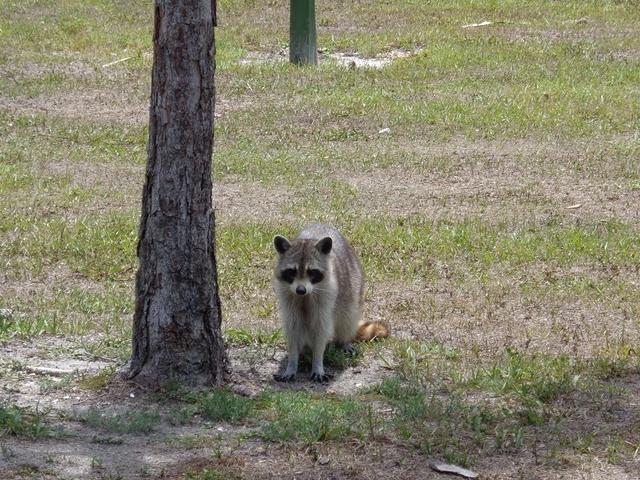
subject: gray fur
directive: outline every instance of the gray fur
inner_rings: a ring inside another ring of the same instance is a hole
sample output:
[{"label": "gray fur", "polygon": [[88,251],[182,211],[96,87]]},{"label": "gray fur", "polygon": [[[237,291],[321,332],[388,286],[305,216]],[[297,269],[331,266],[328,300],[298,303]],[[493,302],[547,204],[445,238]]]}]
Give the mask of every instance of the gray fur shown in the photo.
[{"label": "gray fur", "polygon": [[[276,380],[289,381],[294,379],[297,372],[299,355],[304,346],[312,350],[312,379],[325,382],[328,376],[324,373],[323,358],[325,347],[332,340],[347,345],[354,337],[360,321],[364,288],[362,267],[358,258],[346,239],[332,226],[324,224],[315,224],[307,227],[291,242],[279,235],[273,240],[279,255],[274,272],[274,288],[277,296],[279,311],[288,345],[288,363],[284,374],[275,376]],[[308,269],[318,270],[324,275],[321,281],[312,284]],[[289,277],[281,272],[295,268],[296,274],[291,283],[287,281]],[[307,291],[303,296],[295,291]],[[290,244],[286,250],[280,247]]]}]

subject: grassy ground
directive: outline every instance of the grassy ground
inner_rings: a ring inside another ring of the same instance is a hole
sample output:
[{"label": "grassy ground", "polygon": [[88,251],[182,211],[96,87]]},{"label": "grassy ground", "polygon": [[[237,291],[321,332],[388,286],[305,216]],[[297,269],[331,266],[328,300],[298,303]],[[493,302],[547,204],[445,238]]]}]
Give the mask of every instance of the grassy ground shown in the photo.
[{"label": "grassy ground", "polygon": [[[319,68],[293,68],[286,63],[288,2],[219,1],[217,96],[214,164],[220,270],[225,330],[235,371],[228,390],[208,392],[169,391],[151,394],[113,381],[114,372],[129,356],[136,235],[146,150],[152,18],[150,2],[64,0],[3,2],[0,23],[0,384],[0,471],[2,478],[297,478],[436,478],[427,461],[437,459],[465,465],[490,478],[636,478],[640,465],[640,284],[640,10],[634,1],[318,2]],[[362,345],[355,361],[330,353],[336,381],[324,388],[301,381],[283,388],[269,380],[284,359],[284,348],[270,286],[273,234],[292,235],[306,223],[319,220],[333,223],[345,233],[362,257],[368,281],[365,316],[390,322],[394,337],[374,345]],[[336,58],[343,54],[388,62],[383,68],[345,67]],[[486,20],[490,25],[462,28]]]}]

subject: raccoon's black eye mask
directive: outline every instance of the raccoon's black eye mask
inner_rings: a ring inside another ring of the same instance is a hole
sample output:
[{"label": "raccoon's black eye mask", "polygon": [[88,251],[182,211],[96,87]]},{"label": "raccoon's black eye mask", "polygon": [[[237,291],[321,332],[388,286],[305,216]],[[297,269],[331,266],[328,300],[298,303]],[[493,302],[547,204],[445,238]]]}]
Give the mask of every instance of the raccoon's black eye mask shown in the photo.
[{"label": "raccoon's black eye mask", "polygon": [[316,284],[323,280],[324,276],[324,275],[320,270],[314,269],[309,269],[308,268],[307,273],[312,284]]},{"label": "raccoon's black eye mask", "polygon": [[281,279],[286,282],[290,284],[292,283],[296,276],[297,272],[298,271],[294,268],[289,268],[282,271],[281,272]]}]

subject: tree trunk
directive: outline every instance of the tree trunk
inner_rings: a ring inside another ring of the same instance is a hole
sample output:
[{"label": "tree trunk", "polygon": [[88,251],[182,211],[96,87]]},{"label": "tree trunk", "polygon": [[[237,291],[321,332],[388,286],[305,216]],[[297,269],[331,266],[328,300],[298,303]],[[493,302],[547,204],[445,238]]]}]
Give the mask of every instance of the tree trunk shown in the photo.
[{"label": "tree trunk", "polygon": [[213,31],[215,20],[215,0],[155,0],[154,48],[147,171],[143,194],[138,247],[139,267],[136,279],[136,301],[133,329],[133,350],[127,377],[143,385],[157,387],[172,381],[194,385],[219,384],[223,381],[226,359],[221,332],[221,311],[218,291],[215,252],[215,222],[212,206],[211,160],[213,142],[215,46]]}]

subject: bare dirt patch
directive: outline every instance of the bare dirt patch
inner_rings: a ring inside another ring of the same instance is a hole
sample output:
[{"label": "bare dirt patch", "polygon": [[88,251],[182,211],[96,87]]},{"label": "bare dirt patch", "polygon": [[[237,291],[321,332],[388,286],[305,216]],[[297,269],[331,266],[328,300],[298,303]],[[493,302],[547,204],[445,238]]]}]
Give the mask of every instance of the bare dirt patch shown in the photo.
[{"label": "bare dirt patch", "polygon": [[567,21],[561,26],[543,29],[524,26],[518,26],[504,25],[499,30],[509,38],[517,41],[532,42],[565,41],[577,42],[582,41],[596,42],[608,41],[616,39],[635,38],[637,35],[637,29],[633,28],[624,28],[614,27],[604,24],[598,24],[597,20],[592,20],[588,18],[581,18]]},{"label": "bare dirt patch", "polygon": [[[82,389],[74,382],[65,386],[60,379],[66,375],[76,379],[95,374],[108,367],[115,368],[120,366],[104,360],[79,359],[72,356],[61,356],[59,352],[79,352],[78,345],[64,337],[41,337],[32,341],[15,340],[2,346],[0,387],[4,393],[3,400],[19,406],[37,408],[65,433],[39,439],[2,438],[3,452],[0,458],[0,473],[5,478],[20,478],[27,471],[37,474],[38,478],[101,478],[118,475],[122,478],[180,478],[193,467],[231,465],[240,474],[272,479],[276,471],[283,471],[284,478],[344,478],[335,474],[344,470],[368,468],[372,474],[389,462],[380,460],[378,467],[369,466],[364,451],[360,450],[358,463],[354,465],[339,457],[327,462],[317,454],[294,446],[290,448],[253,438],[239,437],[249,431],[245,427],[210,421],[197,417],[187,424],[177,425],[173,423],[175,405],[151,392],[145,392],[125,382],[117,381],[106,390],[94,391]],[[258,393],[265,388],[292,388],[336,394],[352,394],[379,378],[375,370],[381,367],[376,363],[356,368],[342,376],[337,371],[336,380],[327,387],[306,381],[303,373],[298,383],[291,385],[276,384],[271,377],[279,367],[284,354],[279,348],[270,357],[263,351],[252,351],[253,347],[233,347],[228,350],[234,371],[230,381],[231,388],[244,394]],[[90,409],[106,414],[132,409],[159,412],[164,420],[150,433],[115,433],[102,430],[77,420]],[[318,467],[328,475],[318,477]],[[251,360],[251,355],[260,357],[256,363]],[[220,464],[216,460],[227,459]]]},{"label": "bare dirt patch", "polygon": [[[47,75],[63,75],[76,78],[92,78],[97,76],[100,72],[98,67],[85,62],[74,60],[63,63],[58,63],[46,64],[34,62],[8,62],[0,66],[0,77],[13,78],[26,78],[30,79],[43,77]],[[124,73],[116,69],[111,69],[110,72],[116,76],[120,76]]]},{"label": "bare dirt patch", "polygon": [[559,219],[571,224],[584,220],[589,221],[608,220],[622,218],[631,223],[640,224],[640,214],[636,206],[640,198],[640,192],[615,181],[599,182],[572,175],[552,178],[541,174],[523,176],[514,171],[484,172],[469,176],[463,174],[444,178],[438,175],[409,173],[405,170],[386,170],[352,178],[347,180],[356,190],[367,211],[372,213],[399,215],[424,215],[433,220],[457,220],[467,218],[479,218],[488,222],[514,220],[542,223],[550,219]]},{"label": "bare dirt patch", "polygon": [[[140,203],[145,171],[145,165],[133,163],[125,158],[109,162],[84,161],[72,159],[54,161],[50,159],[34,162],[30,170],[33,177],[43,181],[50,178],[62,178],[66,184],[66,195],[61,196],[60,192],[45,190],[38,193],[38,211],[43,216],[61,216],[71,219],[93,213],[105,213],[128,211]],[[290,207],[296,195],[283,185],[268,185],[258,180],[244,180],[228,174],[221,179],[214,180],[213,191],[213,201],[217,219],[224,223],[257,222],[285,222],[295,220]],[[15,192],[14,197],[23,200],[15,203],[24,205],[25,213],[31,212],[33,207],[28,200],[34,197],[31,190]],[[99,200],[73,202],[74,188],[82,189],[77,195],[84,195],[87,191],[96,192],[96,196]]]},{"label": "bare dirt patch", "polygon": [[71,92],[62,92],[48,93],[35,98],[22,96],[14,98],[6,98],[0,97],[0,108],[7,110],[13,114],[24,115],[42,114],[71,119],[79,119],[93,121],[97,121],[101,123],[118,122],[137,124],[142,124],[148,120],[148,105],[132,95],[130,91],[120,90],[96,90],[75,90]]},{"label": "bare dirt patch", "polygon": [[284,222],[289,221],[293,218],[289,208],[295,195],[282,185],[276,186],[263,184],[260,180],[243,180],[227,175],[223,180],[214,181],[213,194],[217,217],[224,223],[237,223],[243,221],[252,221],[269,222],[273,221]]},{"label": "bare dirt patch", "polygon": [[328,54],[328,57],[336,61],[341,65],[352,68],[370,68],[379,69],[390,65],[395,59],[406,58],[419,54],[422,49],[417,49],[412,52],[398,49],[393,49],[389,51],[372,57],[364,57],[357,52],[351,53],[339,52]]},{"label": "bare dirt patch", "polygon": [[594,167],[593,153],[594,145],[537,143],[526,141],[505,143],[480,141],[472,142],[458,140],[445,144],[414,146],[411,155],[418,160],[410,167],[381,169],[355,175],[351,172],[342,172],[341,177],[356,189],[361,205],[366,205],[367,212],[404,216],[418,214],[436,220],[475,217],[491,223],[496,219],[520,222],[530,220],[541,222],[552,218],[570,223],[624,218],[627,223],[640,224],[640,214],[636,206],[640,200],[640,192],[624,175],[625,165],[610,165],[611,175],[604,178],[591,172]]},{"label": "bare dirt patch", "polygon": [[[422,49],[418,49],[412,52],[399,49],[392,49],[388,51],[371,57],[364,56],[358,52],[329,52],[321,51],[318,56],[318,62],[321,64],[336,64],[350,68],[369,68],[378,69],[383,68],[391,64],[397,59],[410,57],[419,53]],[[288,48],[284,48],[275,53],[261,52],[250,52],[238,63],[246,65],[274,62],[289,62],[289,53]]]},{"label": "bare dirt patch", "polygon": [[536,301],[523,299],[517,288],[506,280],[487,287],[468,281],[464,289],[451,289],[447,282],[427,283],[370,285],[365,314],[370,319],[388,321],[391,325],[394,337],[433,342],[459,349],[464,352],[476,352],[483,357],[490,357],[508,348],[529,352],[552,354],[564,354],[577,358],[592,358],[605,352],[614,351],[620,346],[637,344],[640,340],[640,325],[628,311],[581,298],[565,299],[552,298]]},{"label": "bare dirt patch", "polygon": [[[87,121],[99,124],[114,123],[120,123],[130,125],[145,125],[149,119],[149,94],[150,88],[147,83],[134,82],[111,88],[80,88],[69,91],[60,91],[50,92],[34,97],[25,96],[9,97],[0,96],[0,108],[9,112],[14,115],[44,115],[66,119]],[[217,118],[242,107],[242,102],[236,102],[218,97],[216,101],[216,107],[215,114]]]}]

